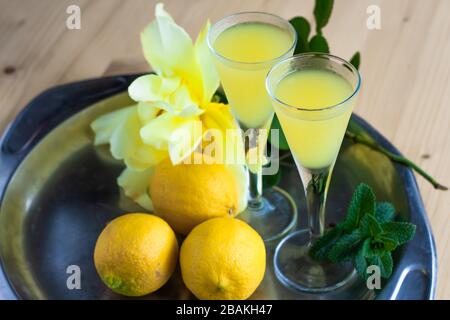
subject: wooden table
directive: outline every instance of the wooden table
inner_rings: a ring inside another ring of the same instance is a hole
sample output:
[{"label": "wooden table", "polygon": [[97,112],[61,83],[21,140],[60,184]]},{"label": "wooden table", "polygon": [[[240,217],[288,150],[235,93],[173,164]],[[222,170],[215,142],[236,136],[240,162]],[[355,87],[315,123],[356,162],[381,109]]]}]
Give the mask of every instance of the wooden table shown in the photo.
[{"label": "wooden table", "polygon": [[[450,185],[450,69],[450,0],[336,0],[335,10],[329,25],[324,30],[334,54],[349,58],[359,49],[362,53],[362,73],[364,84],[356,112],[371,123],[409,157],[446,185]],[[152,20],[155,0],[39,0],[0,0],[0,129],[4,128],[30,99],[47,88],[61,83],[109,74],[145,71],[149,69],[142,56],[138,33]],[[195,36],[207,18],[214,21],[228,14],[240,11],[256,10],[271,12],[286,18],[301,14],[312,20],[313,0],[213,0],[165,0],[166,8],[191,35]],[[418,182],[433,229],[438,249],[439,267],[437,298],[450,299],[450,242],[450,192],[435,191],[423,178],[418,177]],[[81,30],[66,29],[66,7],[75,3],[81,7]],[[369,30],[366,25],[368,5],[377,4],[381,9],[381,30]]]}]

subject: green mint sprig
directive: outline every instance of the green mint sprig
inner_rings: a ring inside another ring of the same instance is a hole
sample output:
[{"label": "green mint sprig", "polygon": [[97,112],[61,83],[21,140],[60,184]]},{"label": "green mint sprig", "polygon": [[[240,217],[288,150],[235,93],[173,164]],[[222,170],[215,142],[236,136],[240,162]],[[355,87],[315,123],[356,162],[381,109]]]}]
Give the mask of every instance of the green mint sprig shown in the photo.
[{"label": "green mint sprig", "polygon": [[334,262],[352,262],[359,276],[363,279],[367,279],[369,275],[367,271],[368,266],[375,265],[380,268],[381,277],[389,279],[393,270],[392,252],[402,245],[414,238],[416,227],[413,223],[394,221],[395,215],[395,208],[389,202],[376,202],[375,196],[371,188],[365,184],[359,184],[351,199],[345,219],[314,242],[310,252],[311,257],[319,261],[328,260]]},{"label": "green mint sprig", "polygon": [[[331,16],[334,3],[334,0],[316,0],[314,10],[315,27],[316,34],[311,37],[311,26],[308,20],[303,17],[295,17],[289,21],[296,31],[298,36],[298,41],[294,53],[295,54],[310,52],[330,53],[330,48],[328,42],[324,36],[322,30],[328,23]],[[435,189],[442,190],[448,190],[447,187],[439,183],[421,168],[412,161],[406,158],[390,152],[377,143],[369,140],[364,136],[353,130],[350,125],[346,132],[346,137],[355,143],[363,144],[387,156],[392,161],[410,167],[432,184]],[[288,144],[279,122],[275,114],[272,124],[272,129],[279,129],[279,141],[275,142],[280,150],[289,150]],[[358,69],[361,63],[361,54],[357,51],[350,60],[350,63]],[[277,181],[273,179],[267,183]]]}]

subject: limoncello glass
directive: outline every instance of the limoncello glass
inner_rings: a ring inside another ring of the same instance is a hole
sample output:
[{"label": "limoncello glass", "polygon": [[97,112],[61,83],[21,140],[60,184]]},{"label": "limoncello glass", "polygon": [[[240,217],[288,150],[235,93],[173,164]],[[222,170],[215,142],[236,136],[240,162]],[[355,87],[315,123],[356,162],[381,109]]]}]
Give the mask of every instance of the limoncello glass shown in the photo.
[{"label": "limoncello glass", "polygon": [[232,113],[249,140],[245,142],[247,160],[249,155],[256,155],[258,161],[248,164],[249,180],[248,203],[246,211],[240,214],[240,218],[248,222],[267,241],[278,238],[285,234],[295,226],[297,214],[295,204],[288,194],[278,188],[274,188],[263,191],[262,182],[262,150],[266,149],[267,133],[270,128],[274,113],[270,98],[265,88],[265,81],[267,74],[272,66],[283,59],[292,56],[297,40],[297,36],[295,31],[288,21],[271,14],[255,12],[243,12],[226,17],[214,24],[210,29],[208,36],[208,44],[213,54],[216,67],[220,77],[221,83],[231,107]]},{"label": "limoncello glass", "polygon": [[307,204],[309,229],[294,232],[281,241],[276,250],[274,260],[276,275],[286,285],[299,290],[309,292],[328,292],[344,285],[354,276],[354,269],[350,263],[338,264],[314,261],[309,254],[309,249],[313,241],[324,233],[326,199],[332,172],[351,114],[359,93],[361,82],[360,74],[351,64],[340,58],[331,55],[318,53],[307,53],[288,58],[273,67],[267,77],[266,86],[269,94],[299,171],[304,188]]}]

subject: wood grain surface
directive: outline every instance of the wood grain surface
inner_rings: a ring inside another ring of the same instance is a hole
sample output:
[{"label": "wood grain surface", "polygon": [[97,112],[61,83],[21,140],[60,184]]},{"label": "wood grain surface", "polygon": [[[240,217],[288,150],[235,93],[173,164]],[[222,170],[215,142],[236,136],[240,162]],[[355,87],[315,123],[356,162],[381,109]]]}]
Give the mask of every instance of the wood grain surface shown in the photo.
[{"label": "wood grain surface", "polygon": [[[355,112],[372,124],[406,155],[415,161],[444,184],[450,186],[450,35],[450,0],[336,0],[334,13],[329,24],[324,30],[334,54],[348,58],[359,49],[362,55],[363,90]],[[26,103],[41,91],[57,84],[110,74],[149,71],[141,52],[139,33],[153,18],[154,0],[0,0],[0,130],[4,129]],[[228,14],[249,10],[266,11],[288,18],[299,15],[312,19],[313,0],[165,0],[166,8],[191,35],[195,36],[207,18],[214,21]],[[437,298],[450,299],[450,235],[450,192],[435,191],[421,176],[417,178],[437,243],[439,268]],[[66,28],[67,8],[71,3],[81,7],[81,30],[70,30]],[[366,25],[368,6],[374,4],[381,8],[381,30],[369,30]]]}]

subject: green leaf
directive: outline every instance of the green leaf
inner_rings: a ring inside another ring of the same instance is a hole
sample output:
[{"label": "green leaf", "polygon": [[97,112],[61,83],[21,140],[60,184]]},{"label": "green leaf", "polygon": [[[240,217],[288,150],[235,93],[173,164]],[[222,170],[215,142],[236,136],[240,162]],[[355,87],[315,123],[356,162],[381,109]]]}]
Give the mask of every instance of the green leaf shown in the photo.
[{"label": "green leaf", "polygon": [[361,242],[361,234],[359,230],[355,229],[352,233],[343,235],[335,244],[328,253],[328,257],[331,261],[336,262],[340,262],[347,261],[353,258],[357,251],[357,247]]},{"label": "green leaf", "polygon": [[372,236],[371,235],[370,228],[369,223],[370,225],[369,218],[370,215],[365,215],[360,219],[359,228],[359,229],[363,238]]},{"label": "green leaf", "polygon": [[329,45],[328,45],[327,41],[323,36],[319,35],[314,35],[316,36],[312,37],[309,43],[309,47],[310,51],[315,52],[326,53],[330,53]]},{"label": "green leaf", "polygon": [[367,216],[366,214],[368,221],[368,225],[371,236],[375,237],[383,233],[383,229],[382,229],[381,225],[372,214],[368,214]]},{"label": "green leaf", "polygon": [[367,261],[365,256],[363,247],[362,247],[355,256],[354,259],[354,265],[356,270],[358,274],[362,279],[366,279],[368,278],[367,269],[368,266]]},{"label": "green leaf", "polygon": [[322,172],[319,173],[314,175],[307,186],[308,191],[309,190],[313,190],[314,193],[319,194],[323,194],[325,191],[326,184],[328,176],[328,173]]},{"label": "green leaf", "polygon": [[351,261],[362,279],[368,279],[367,267],[373,265],[379,266],[382,278],[388,278],[392,275],[393,263],[391,252],[397,249],[399,245],[412,239],[416,229],[415,225],[405,222],[391,222],[395,214],[395,208],[389,203],[381,202],[376,204],[374,194],[370,187],[364,184],[360,184],[356,188],[349,205],[346,218],[333,229],[327,232],[313,243],[310,253],[314,259],[323,260],[329,260],[333,262],[340,262]]},{"label": "green leaf", "polygon": [[212,102],[217,102],[227,104],[228,102],[227,98],[222,88],[219,88],[215,93],[212,99]]},{"label": "green leaf", "polygon": [[383,247],[384,251],[392,251],[396,249],[398,245],[398,242],[394,239],[387,236],[381,236],[377,239],[383,243]]},{"label": "green leaf", "polygon": [[296,31],[298,37],[296,47],[294,53],[295,54],[307,52],[309,51],[309,46],[308,41],[311,29],[309,22],[303,17],[296,17],[290,20],[290,22]]},{"label": "green leaf", "polygon": [[322,33],[322,28],[326,26],[330,18],[332,12],[333,6],[333,0],[316,0],[315,3],[314,11],[314,15],[316,22],[316,30],[317,34],[321,35]]},{"label": "green leaf", "polygon": [[380,269],[381,277],[386,278],[386,279],[390,277],[392,273],[393,267],[393,261],[392,256],[390,252],[386,252],[381,255],[380,255],[370,258],[367,259],[368,266],[374,265],[379,267]]},{"label": "green leaf", "polygon": [[383,235],[384,236],[379,236],[375,238],[371,238],[370,241],[370,248],[368,251],[367,257],[380,256],[387,252],[390,252],[395,250],[398,246],[398,242],[394,239]]},{"label": "green leaf", "polygon": [[345,219],[342,224],[343,229],[348,232],[351,232],[355,228],[359,226],[360,219],[366,214],[375,214],[375,197],[372,190],[368,185],[361,183],[357,187],[353,194],[349,207],[347,211],[347,215]]},{"label": "green leaf", "polygon": [[381,225],[384,235],[396,241],[399,246],[411,240],[414,236],[416,229],[416,225],[406,222],[386,222]]},{"label": "green leaf", "polygon": [[371,246],[371,239],[365,239],[360,249],[361,253],[364,257],[370,257],[372,254],[370,244]]},{"label": "green leaf", "polygon": [[380,259],[381,271],[381,276],[387,279],[388,278],[391,276],[393,269],[393,261],[392,256],[390,252],[387,252],[378,259]]},{"label": "green leaf", "polygon": [[295,17],[290,20],[290,22],[296,31],[298,35],[298,38],[305,40],[303,41],[308,41],[311,29],[310,24],[306,18],[302,17]]},{"label": "green leaf", "polygon": [[380,202],[376,204],[375,212],[375,216],[376,220],[380,223],[388,222],[393,220],[395,216],[395,209],[393,205],[388,202]]},{"label": "green leaf", "polygon": [[287,142],[286,138],[280,124],[278,117],[275,114],[271,125],[271,129],[274,129],[279,130],[279,139],[276,139],[272,140],[271,135],[271,133],[269,133],[269,141],[273,144],[280,150],[289,150],[289,146]]},{"label": "green leaf", "polygon": [[331,248],[334,244],[336,240],[341,234],[341,230],[337,227],[334,228],[327,231],[319,238],[315,240],[309,252],[310,256],[314,259],[320,261],[327,260],[329,252]]},{"label": "green leaf", "polygon": [[374,239],[370,238],[370,248],[368,251],[367,258],[372,258],[380,256],[386,252],[389,251],[385,249],[385,245],[382,240],[378,239]]},{"label": "green leaf", "polygon": [[360,52],[356,52],[351,59],[350,62],[356,69],[360,69],[359,68],[361,61],[361,57]]}]

